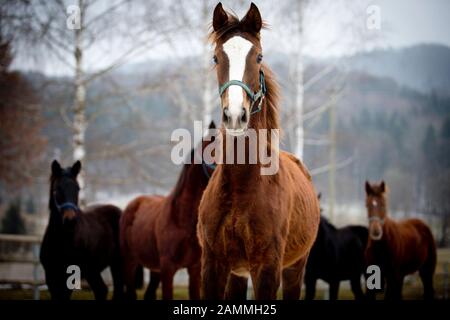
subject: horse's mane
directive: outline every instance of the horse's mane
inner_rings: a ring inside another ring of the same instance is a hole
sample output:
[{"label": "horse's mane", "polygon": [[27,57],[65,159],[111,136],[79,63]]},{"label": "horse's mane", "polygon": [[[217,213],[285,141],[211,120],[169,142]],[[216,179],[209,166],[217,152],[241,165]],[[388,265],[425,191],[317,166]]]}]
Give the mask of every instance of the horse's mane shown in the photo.
[{"label": "horse's mane", "polygon": [[54,208],[53,194],[52,189],[53,191],[53,186],[55,182],[56,178],[55,178],[52,173],[50,176],[49,183],[49,210],[52,210],[53,206]]},{"label": "horse's mane", "polygon": [[173,198],[173,202],[174,204],[177,198],[178,198],[182,191],[185,187],[185,185],[188,175],[189,170],[191,165],[190,163],[193,163],[195,154],[195,149],[196,148],[192,149],[190,154],[189,156],[191,161],[189,164],[189,162],[184,164],[181,172],[172,193]]},{"label": "horse's mane", "polygon": [[280,88],[271,69],[265,64],[263,64],[262,69],[264,71],[265,81],[267,91],[265,96],[265,100],[263,106],[267,109],[265,113],[266,117],[266,121],[267,129],[280,129],[279,119],[278,108],[280,97]]},{"label": "horse's mane", "polygon": [[320,216],[321,222],[323,221],[327,227],[333,230],[337,230],[337,228],[324,216],[322,215]]}]

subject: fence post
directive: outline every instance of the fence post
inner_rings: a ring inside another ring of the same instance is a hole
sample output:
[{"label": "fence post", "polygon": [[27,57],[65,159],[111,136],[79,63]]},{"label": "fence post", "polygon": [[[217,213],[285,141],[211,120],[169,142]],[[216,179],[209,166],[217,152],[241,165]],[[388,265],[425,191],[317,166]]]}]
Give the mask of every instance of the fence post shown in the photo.
[{"label": "fence post", "polygon": [[33,280],[34,284],[33,285],[33,298],[34,300],[38,300],[40,299],[39,282],[38,284],[39,278],[39,244],[37,243],[33,243],[32,246],[34,264],[33,265]]}]

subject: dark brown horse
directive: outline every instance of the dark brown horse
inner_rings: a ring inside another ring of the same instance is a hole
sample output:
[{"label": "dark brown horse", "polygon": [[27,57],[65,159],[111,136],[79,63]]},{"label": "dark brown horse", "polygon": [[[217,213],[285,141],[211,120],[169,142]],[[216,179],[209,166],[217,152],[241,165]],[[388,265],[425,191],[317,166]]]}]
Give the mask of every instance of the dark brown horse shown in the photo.
[{"label": "dark brown horse", "polygon": [[[192,150],[190,162],[185,164],[174,189],[168,196],[141,196],[130,202],[125,210],[120,223],[121,235],[121,247],[124,260],[124,267],[127,298],[136,299],[135,287],[136,273],[139,267],[143,266],[151,270],[151,276],[149,285],[145,294],[145,299],[155,299],[158,285],[162,282],[163,299],[173,299],[173,278],[177,270],[187,267],[189,275],[189,295],[191,299],[199,299],[200,275],[200,262],[201,252],[196,235],[196,228],[199,202],[213,170],[204,162],[200,164],[194,164],[194,157],[201,159],[203,150],[211,142],[203,141],[200,148]],[[209,129],[215,128],[213,121]]]},{"label": "dark brown horse", "polygon": [[[202,248],[202,297],[208,299],[245,299],[247,278],[250,274],[256,299],[275,299],[282,277],[283,285],[283,297],[287,299],[299,299],[303,274],[309,252],[316,237],[320,216],[319,205],[311,178],[303,164],[291,154],[284,152],[278,153],[278,147],[268,139],[262,139],[260,133],[271,135],[279,129],[278,106],[278,87],[269,68],[263,64],[260,37],[262,22],[258,8],[253,3],[242,21],[225,11],[219,2],[214,11],[212,39],[215,46],[215,60],[222,105],[222,129],[221,140],[232,139],[234,146],[227,149],[227,143],[222,143],[224,155],[236,151],[234,155],[242,151],[248,160],[252,154],[249,141],[244,137],[251,132],[257,132],[257,162],[252,164],[249,160],[245,164],[219,163],[203,196],[199,209],[198,235]],[[265,167],[260,158],[261,151],[274,155],[279,162],[278,171],[273,174],[262,174]],[[235,148],[237,140],[245,139],[245,150]]]},{"label": "dark brown horse", "polygon": [[340,281],[346,280],[350,280],[351,288],[354,295],[355,299],[360,300],[364,298],[364,294],[361,288],[361,276],[365,270],[365,251],[368,238],[368,231],[366,227],[354,225],[341,228],[337,228],[333,225],[322,215],[319,227],[318,235],[309,256],[305,274],[305,281],[306,289],[305,300],[310,300],[314,299],[317,279],[321,279],[329,284],[329,299],[334,300],[338,299]]},{"label": "dark brown horse", "polygon": [[76,178],[81,169],[81,164],[78,160],[73,166],[65,169],[61,168],[60,164],[55,160],[52,164],[52,172],[50,180],[50,194],[49,201],[50,217],[41,248],[40,259],[45,271],[46,282],[52,299],[65,300],[70,298],[72,291],[67,285],[67,280],[70,275],[67,270],[70,265],[75,265],[80,268],[81,276],[87,280],[97,300],[104,300],[107,296],[107,288],[100,274],[106,267],[110,266],[114,284],[114,299],[120,299],[123,294],[123,283],[122,279],[119,238],[119,221],[121,213],[120,209],[111,205],[101,205],[91,206],[82,211],[78,208],[78,198],[79,188]]},{"label": "dark brown horse", "polygon": [[[388,216],[387,211],[386,186],[383,180],[380,184],[371,184],[367,181],[365,185],[366,193],[366,205],[368,210],[369,226],[369,240],[366,252],[367,261],[368,265],[379,265],[382,275],[386,282],[386,286],[385,299],[392,300],[401,299],[403,282],[405,276],[418,271],[424,287],[424,299],[432,299],[434,295],[433,282],[433,276],[436,265],[436,251],[434,238],[428,226],[419,219],[409,219],[398,222],[394,221]],[[368,296],[373,296],[373,292]]]}]

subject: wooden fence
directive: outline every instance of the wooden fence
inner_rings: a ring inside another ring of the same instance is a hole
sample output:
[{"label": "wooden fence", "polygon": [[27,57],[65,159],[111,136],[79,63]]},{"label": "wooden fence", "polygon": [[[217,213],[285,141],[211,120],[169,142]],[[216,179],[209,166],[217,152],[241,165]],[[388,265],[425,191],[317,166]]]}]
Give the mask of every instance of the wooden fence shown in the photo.
[{"label": "wooden fence", "polygon": [[35,300],[39,300],[40,296],[39,286],[44,284],[42,280],[39,279],[39,267],[40,263],[39,258],[39,254],[41,241],[41,237],[37,236],[26,235],[22,235],[0,234],[0,242],[2,245],[7,244],[13,245],[27,246],[31,246],[31,257],[27,257],[26,255],[21,257],[17,257],[13,255],[9,256],[0,256],[0,263],[24,263],[33,265],[33,277],[32,281],[25,280],[25,281],[20,280],[6,279],[0,279],[0,284],[30,284],[33,288],[33,297]]}]

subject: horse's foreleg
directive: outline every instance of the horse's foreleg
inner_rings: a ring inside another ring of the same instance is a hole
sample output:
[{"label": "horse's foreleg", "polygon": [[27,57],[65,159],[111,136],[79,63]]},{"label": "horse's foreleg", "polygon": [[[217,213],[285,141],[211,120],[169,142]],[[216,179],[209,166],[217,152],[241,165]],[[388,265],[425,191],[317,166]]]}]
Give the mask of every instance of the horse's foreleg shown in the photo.
[{"label": "horse's foreleg", "polygon": [[248,278],[235,275],[231,273],[230,272],[226,286],[224,298],[227,300],[235,300],[242,301],[247,299]]},{"label": "horse's foreleg", "polygon": [[123,298],[124,294],[124,285],[123,276],[122,263],[120,257],[116,257],[113,262],[112,262],[110,267],[112,276],[114,290],[113,297],[114,300],[118,300]]},{"label": "horse's foreleg", "polygon": [[329,284],[329,300],[333,301],[337,300],[338,296],[340,281],[338,280],[331,280]]},{"label": "horse's foreleg", "polygon": [[201,298],[209,300],[220,300],[224,298],[224,293],[228,275],[230,271],[226,263],[220,263],[209,249],[205,248],[202,253],[201,274]]},{"label": "horse's foreleg", "polygon": [[251,275],[254,287],[255,295],[255,300],[275,300],[277,296],[277,291],[280,285],[281,275],[281,265],[279,261],[273,261],[275,262],[263,264],[256,266],[251,269]]},{"label": "horse's foreleg", "polygon": [[305,279],[305,300],[313,300],[315,296],[316,290],[316,280],[317,280],[312,274],[311,276],[307,275]]},{"label": "horse's foreleg", "polygon": [[421,278],[424,290],[424,298],[425,300],[429,300],[434,299],[433,277],[433,272],[429,270],[420,270],[419,272],[420,278]]},{"label": "horse's foreleg", "polygon": [[161,276],[159,272],[155,271],[151,271],[150,274],[150,282],[148,286],[144,296],[144,300],[156,300],[156,292],[160,282],[161,278]]},{"label": "horse's foreleg", "polygon": [[361,288],[361,283],[360,276],[356,276],[356,275],[350,280],[351,286],[351,288],[355,298],[355,300],[363,300],[364,298],[364,294]]},{"label": "horse's foreleg", "polygon": [[401,276],[392,276],[386,279],[386,287],[385,300],[401,300],[402,298],[403,277]]},{"label": "horse's foreleg", "polygon": [[168,258],[162,257],[160,260],[160,273],[162,285],[162,296],[163,300],[172,300],[173,298],[173,279],[175,274],[177,270],[177,268]]},{"label": "horse's foreleg", "polygon": [[189,296],[190,300],[199,300],[200,298],[200,292],[201,270],[201,266],[199,261],[198,263],[189,267],[188,266],[189,282]]},{"label": "horse's foreleg", "polygon": [[305,269],[307,261],[307,257],[304,257],[291,266],[283,270],[282,275],[283,299],[286,300],[298,300],[300,297],[303,280],[303,276]]},{"label": "horse's foreleg", "polygon": [[436,254],[434,244],[432,248],[429,252],[429,256],[427,260],[424,264],[419,270],[419,274],[423,285],[424,291],[424,299],[429,300],[434,299],[433,276],[436,266]]},{"label": "horse's foreleg", "polygon": [[125,297],[130,300],[136,300],[137,297],[136,292],[136,274],[138,266],[137,262],[136,262],[129,257],[125,257],[124,260],[123,270],[124,274],[125,286]]},{"label": "horse's foreleg", "polygon": [[68,289],[64,275],[56,269],[46,269],[45,271],[46,283],[52,300],[64,301],[70,299],[73,290]]},{"label": "horse's foreleg", "polygon": [[95,299],[98,300],[106,300],[108,291],[108,289],[101,276],[100,272],[88,272],[86,276],[86,279],[94,293]]}]

